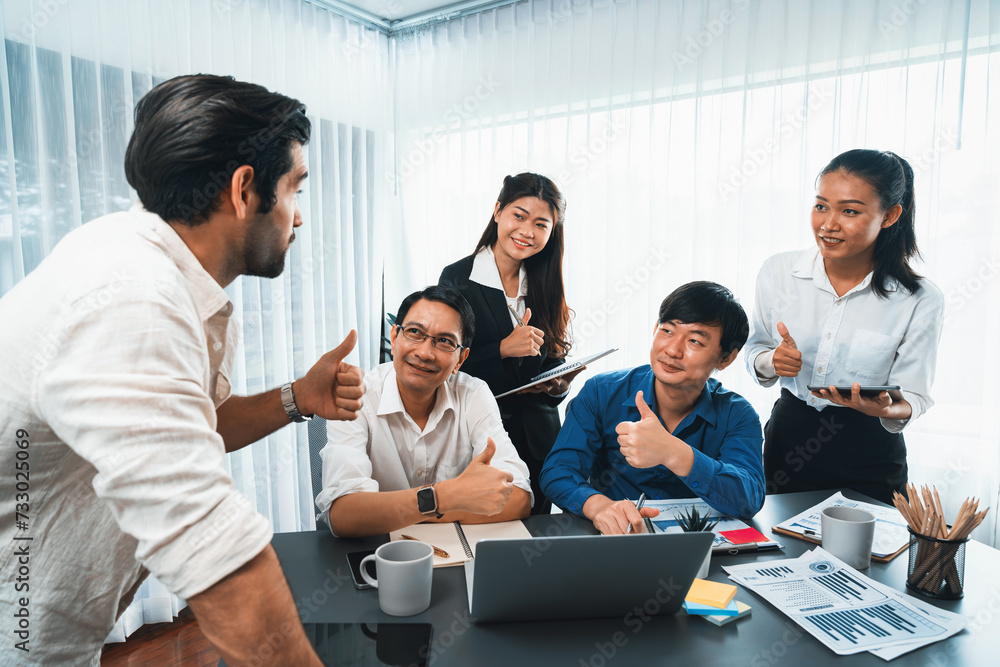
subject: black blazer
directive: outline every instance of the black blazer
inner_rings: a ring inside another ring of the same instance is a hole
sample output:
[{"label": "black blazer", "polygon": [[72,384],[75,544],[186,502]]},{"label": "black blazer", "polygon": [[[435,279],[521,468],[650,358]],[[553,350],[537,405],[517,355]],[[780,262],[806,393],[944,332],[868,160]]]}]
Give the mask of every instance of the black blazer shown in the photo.
[{"label": "black blazer", "polygon": [[[446,267],[439,278],[439,284],[449,284],[461,291],[470,304],[475,316],[475,334],[470,346],[470,354],[460,370],[486,381],[494,394],[500,394],[525,384],[533,377],[563,363],[563,359],[544,356],[500,359],[500,342],[512,333],[513,328],[504,292],[469,281],[475,255],[471,255]],[[560,427],[557,405],[563,400],[543,393],[533,394],[515,394],[497,400],[505,428],[513,443],[523,458],[530,457],[542,462],[551,449]]]}]

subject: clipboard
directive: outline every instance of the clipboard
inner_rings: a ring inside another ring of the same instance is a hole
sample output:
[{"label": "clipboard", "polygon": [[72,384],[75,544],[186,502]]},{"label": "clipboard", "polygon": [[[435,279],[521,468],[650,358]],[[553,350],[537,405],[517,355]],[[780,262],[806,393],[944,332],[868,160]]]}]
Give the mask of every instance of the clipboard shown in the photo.
[{"label": "clipboard", "polygon": [[875,538],[871,560],[884,563],[888,563],[909,548],[909,539],[904,519],[895,508],[875,505],[846,498],[842,493],[838,492],[822,502],[772,527],[772,531],[819,545],[823,544],[819,528],[819,514],[823,508],[835,505],[843,505],[867,511],[873,514],[876,518]]},{"label": "clipboard", "polygon": [[554,378],[558,377],[576,370],[590,363],[619,350],[619,348],[612,348],[602,352],[584,357],[571,363],[565,363],[538,375],[534,377],[526,384],[503,393],[495,395],[495,398],[500,398],[512,394]]}]

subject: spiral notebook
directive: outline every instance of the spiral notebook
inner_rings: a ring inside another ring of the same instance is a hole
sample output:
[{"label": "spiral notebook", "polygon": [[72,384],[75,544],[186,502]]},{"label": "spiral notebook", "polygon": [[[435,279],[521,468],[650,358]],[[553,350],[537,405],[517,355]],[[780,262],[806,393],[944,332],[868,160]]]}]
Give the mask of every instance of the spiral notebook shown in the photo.
[{"label": "spiral notebook", "polygon": [[[413,538],[430,544],[438,549],[434,558],[434,568],[459,565],[475,558],[475,548],[477,543],[485,539],[531,539],[531,534],[520,520],[513,521],[485,524],[433,523],[416,524],[389,533],[391,541],[403,540]],[[438,554],[443,551],[447,557]]]}]

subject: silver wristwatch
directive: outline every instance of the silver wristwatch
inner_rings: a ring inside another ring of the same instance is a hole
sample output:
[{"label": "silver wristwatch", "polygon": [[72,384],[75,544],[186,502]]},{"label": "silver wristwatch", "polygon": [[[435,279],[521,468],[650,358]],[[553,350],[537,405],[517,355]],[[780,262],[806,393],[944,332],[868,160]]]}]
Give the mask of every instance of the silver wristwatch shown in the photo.
[{"label": "silver wristwatch", "polygon": [[312,419],[313,415],[303,415],[299,410],[296,404],[292,388],[292,381],[282,386],[280,392],[281,401],[287,416],[292,422],[303,422]]}]

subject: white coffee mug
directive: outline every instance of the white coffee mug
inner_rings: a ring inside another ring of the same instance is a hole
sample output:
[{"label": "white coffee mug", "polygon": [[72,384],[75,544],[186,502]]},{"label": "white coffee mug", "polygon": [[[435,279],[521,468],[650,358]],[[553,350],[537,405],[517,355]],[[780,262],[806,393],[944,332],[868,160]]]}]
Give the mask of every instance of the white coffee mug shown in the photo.
[{"label": "white coffee mug", "polygon": [[[433,547],[427,543],[416,541],[397,541],[384,544],[377,548],[375,554],[367,556],[362,560],[360,569],[363,579],[379,590],[379,606],[384,613],[395,616],[408,616],[424,612],[430,605],[433,568]],[[371,577],[366,566],[369,561],[375,561],[377,578]]]},{"label": "white coffee mug", "polygon": [[864,569],[869,567],[876,519],[871,513],[863,510],[839,506],[823,508],[821,518],[822,547],[827,551],[855,569]]}]

